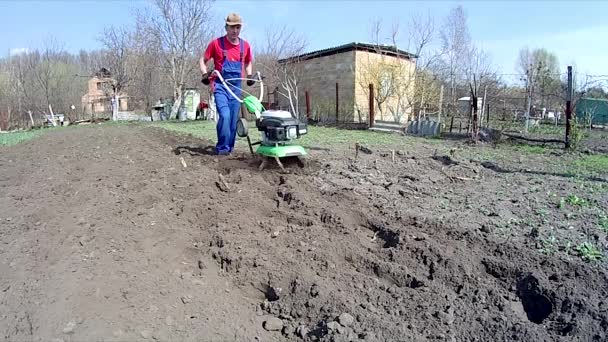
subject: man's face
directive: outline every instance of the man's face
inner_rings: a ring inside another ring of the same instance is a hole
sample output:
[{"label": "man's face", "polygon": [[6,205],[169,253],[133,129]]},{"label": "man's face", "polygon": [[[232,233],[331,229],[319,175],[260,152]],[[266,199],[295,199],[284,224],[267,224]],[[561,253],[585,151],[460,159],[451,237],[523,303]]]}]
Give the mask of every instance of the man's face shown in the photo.
[{"label": "man's face", "polygon": [[241,25],[231,25],[233,26],[226,25],[226,29],[228,38],[232,40],[236,40],[239,37],[241,29]]}]

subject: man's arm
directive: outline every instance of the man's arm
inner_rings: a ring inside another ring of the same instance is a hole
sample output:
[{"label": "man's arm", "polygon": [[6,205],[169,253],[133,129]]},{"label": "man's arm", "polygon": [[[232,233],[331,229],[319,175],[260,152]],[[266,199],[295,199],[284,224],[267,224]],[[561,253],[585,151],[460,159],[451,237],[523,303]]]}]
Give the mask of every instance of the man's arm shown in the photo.
[{"label": "man's arm", "polygon": [[199,62],[200,70],[202,74],[206,74],[207,72],[207,68],[206,63],[211,59],[206,58],[204,55],[200,58]]},{"label": "man's arm", "polygon": [[245,68],[246,74],[246,75],[250,76],[251,74],[252,76],[253,68],[252,62],[248,62],[250,63],[247,63]]},{"label": "man's arm", "polygon": [[203,75],[207,73],[208,71],[207,66],[207,62],[212,59],[213,53],[214,42],[212,41],[208,46],[207,48],[201,57],[199,61],[199,66],[200,70]]}]

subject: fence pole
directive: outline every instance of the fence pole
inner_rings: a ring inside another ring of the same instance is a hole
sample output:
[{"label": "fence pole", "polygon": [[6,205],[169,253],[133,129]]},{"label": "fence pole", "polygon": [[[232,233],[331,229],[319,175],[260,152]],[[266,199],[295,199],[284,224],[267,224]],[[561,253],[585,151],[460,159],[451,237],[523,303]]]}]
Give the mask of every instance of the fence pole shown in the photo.
[{"label": "fence pole", "polygon": [[566,119],[566,126],[565,147],[570,149],[571,140],[570,142],[571,126],[571,111],[572,89],[572,66],[567,66],[567,84],[566,107],[565,111]]},{"label": "fence pole", "polygon": [[308,90],[305,90],[305,94],[306,110],[307,119],[310,120],[311,116],[310,101],[310,96]]},{"label": "fence pole", "polygon": [[374,87],[372,83],[370,83],[369,86],[369,128],[373,127],[375,119],[374,116],[375,116],[374,107]]},{"label": "fence pole", "polygon": [[339,84],[340,83],[336,82],[335,87],[335,94],[336,100],[335,98],[336,104],[336,109],[335,113],[336,123],[338,123],[339,113]]},{"label": "fence pole", "polygon": [[451,133],[452,133],[454,120],[454,116],[452,114],[451,121],[449,131]]}]

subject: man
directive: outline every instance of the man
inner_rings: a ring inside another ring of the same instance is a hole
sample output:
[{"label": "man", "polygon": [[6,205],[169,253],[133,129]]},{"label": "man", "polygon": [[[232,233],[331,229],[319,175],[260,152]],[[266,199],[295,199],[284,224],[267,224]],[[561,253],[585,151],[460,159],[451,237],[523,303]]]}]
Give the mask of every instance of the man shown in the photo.
[{"label": "man", "polygon": [[[228,155],[233,151],[235,143],[237,122],[240,114],[240,102],[232,96],[217,77],[209,72],[206,65],[209,60],[213,59],[215,70],[219,71],[224,79],[242,78],[244,69],[248,79],[246,83],[250,86],[254,84],[251,76],[253,71],[252,63],[253,59],[250,46],[248,42],[239,37],[242,25],[241,17],[235,13],[230,13],[226,19],[225,25],[226,35],[213,40],[208,46],[199,63],[203,78],[202,82],[212,87],[218,115],[216,128],[218,140],[215,149],[217,155]],[[241,80],[226,81],[236,96],[241,96]]]}]

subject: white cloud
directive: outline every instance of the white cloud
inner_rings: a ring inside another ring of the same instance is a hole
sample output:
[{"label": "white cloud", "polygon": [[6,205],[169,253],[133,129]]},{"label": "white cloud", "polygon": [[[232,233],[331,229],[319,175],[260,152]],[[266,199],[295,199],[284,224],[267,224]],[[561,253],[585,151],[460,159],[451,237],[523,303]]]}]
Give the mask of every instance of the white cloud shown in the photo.
[{"label": "white cloud", "polygon": [[20,47],[22,48],[12,48],[9,50],[9,54],[10,56],[17,55],[30,52],[28,48]]}]

